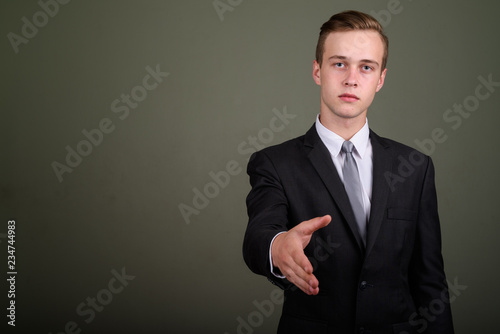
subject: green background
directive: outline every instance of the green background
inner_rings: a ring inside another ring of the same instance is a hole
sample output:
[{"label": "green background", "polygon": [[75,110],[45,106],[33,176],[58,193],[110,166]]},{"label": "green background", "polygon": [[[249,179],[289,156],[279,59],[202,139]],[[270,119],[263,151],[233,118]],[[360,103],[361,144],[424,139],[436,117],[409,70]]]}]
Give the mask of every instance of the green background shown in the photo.
[{"label": "green background", "polygon": [[[252,274],[242,261],[241,244],[247,221],[245,199],[249,189],[245,168],[249,153],[242,154],[237,147],[268,128],[274,109],[296,115],[283,130],[266,139],[266,147],[303,134],[313,123],[319,108],[319,89],[310,76],[319,26],[336,12],[352,8],[378,15],[390,40],[387,82],[368,111],[370,125],[377,133],[415,147],[415,140],[429,139],[435,128],[442,128],[447,139],[429,152],[435,162],[443,240],[443,252],[448,279],[468,287],[452,303],[456,333],[486,333],[495,328],[500,288],[498,191],[500,162],[498,153],[500,86],[454,129],[443,118],[446,110],[474,95],[480,76],[500,82],[498,1],[461,1],[401,0],[339,1],[232,0],[231,10],[218,15],[211,0],[200,1],[73,1],[62,6],[16,54],[7,36],[11,32],[21,36],[24,16],[31,22],[41,7],[36,1],[3,1],[0,6],[1,48],[0,237],[3,283],[7,271],[7,220],[16,219],[16,328],[9,327],[10,332],[60,333],[71,320],[85,333],[237,333],[242,319],[255,325],[238,332],[274,333],[280,314],[280,305],[259,318],[255,302],[269,301],[276,288],[263,277]],[[60,183],[52,166],[54,161],[65,164],[68,145],[74,149],[85,138],[81,130],[93,130],[107,117],[115,127],[71,173],[64,173]],[[193,207],[194,188],[201,190],[213,180],[208,173],[224,170],[229,161],[236,161],[242,170],[186,223],[178,207],[182,203]],[[170,73],[123,121],[111,108],[112,102],[136,88],[147,74],[146,66]],[[113,270],[122,271],[135,277],[88,323],[76,311],[79,304],[98,295],[105,298]],[[2,283],[3,311],[7,306],[7,285]]]}]

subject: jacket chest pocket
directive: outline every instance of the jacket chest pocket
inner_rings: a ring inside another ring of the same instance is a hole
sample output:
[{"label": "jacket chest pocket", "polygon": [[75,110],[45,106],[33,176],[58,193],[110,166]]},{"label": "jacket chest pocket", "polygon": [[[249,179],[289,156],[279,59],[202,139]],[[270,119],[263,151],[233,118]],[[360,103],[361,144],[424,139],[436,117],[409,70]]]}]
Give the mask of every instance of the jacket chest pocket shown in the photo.
[{"label": "jacket chest pocket", "polygon": [[394,254],[394,260],[400,261],[407,258],[410,254],[413,247],[413,243],[415,235],[416,225],[418,217],[418,212],[410,209],[398,207],[392,207],[387,209],[386,222],[384,225],[383,232],[380,237],[386,244],[382,247],[386,247],[387,254]]},{"label": "jacket chest pocket", "polygon": [[387,219],[392,220],[412,221],[416,221],[417,219],[418,214],[416,211],[404,208],[394,207],[390,208],[388,208],[387,213]]}]

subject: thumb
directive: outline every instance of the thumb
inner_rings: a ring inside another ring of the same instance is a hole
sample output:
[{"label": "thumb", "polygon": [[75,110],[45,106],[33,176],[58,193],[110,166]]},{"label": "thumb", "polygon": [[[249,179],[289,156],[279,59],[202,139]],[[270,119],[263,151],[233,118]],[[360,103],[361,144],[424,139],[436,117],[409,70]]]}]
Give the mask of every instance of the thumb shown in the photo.
[{"label": "thumb", "polygon": [[317,230],[326,226],[330,223],[331,219],[331,215],[326,215],[321,217],[317,217],[307,221],[305,221],[298,225],[298,228],[300,225],[300,228],[301,232],[305,235],[311,235]]}]

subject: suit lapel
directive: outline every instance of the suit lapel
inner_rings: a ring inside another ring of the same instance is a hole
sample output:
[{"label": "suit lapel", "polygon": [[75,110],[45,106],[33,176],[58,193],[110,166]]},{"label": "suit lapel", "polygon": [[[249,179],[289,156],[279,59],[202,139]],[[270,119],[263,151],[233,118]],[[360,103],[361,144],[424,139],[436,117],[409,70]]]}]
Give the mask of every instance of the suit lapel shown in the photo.
[{"label": "suit lapel", "polygon": [[304,145],[311,148],[308,157],[324,183],[330,194],[339,208],[356,240],[361,251],[364,251],[364,245],[358,230],[357,224],[346,192],[343,184],[334,165],[328,150],[319,137],[316,130],[315,125],[306,133],[305,138]]},{"label": "suit lapel", "polygon": [[367,228],[367,248],[366,256],[368,256],[374,245],[381,226],[386,209],[387,201],[390,189],[385,174],[391,171],[392,163],[391,151],[386,143],[377,135],[374,132],[370,131],[370,136],[373,152],[373,178],[372,195],[370,216]]}]

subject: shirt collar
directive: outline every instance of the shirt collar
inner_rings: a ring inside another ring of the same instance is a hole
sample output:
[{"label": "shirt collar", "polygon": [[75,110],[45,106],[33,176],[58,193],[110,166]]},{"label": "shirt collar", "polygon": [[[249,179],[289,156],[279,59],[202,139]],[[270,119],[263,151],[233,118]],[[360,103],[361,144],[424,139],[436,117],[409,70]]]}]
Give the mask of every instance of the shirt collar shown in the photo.
[{"label": "shirt collar", "polygon": [[[343,142],[345,141],[342,137],[322,125],[319,119],[319,113],[316,119],[316,129],[320,138],[323,142],[333,157],[336,157],[340,154]],[[353,144],[361,160],[365,155],[369,141],[369,130],[368,121],[367,118],[364,125],[350,140]]]}]

